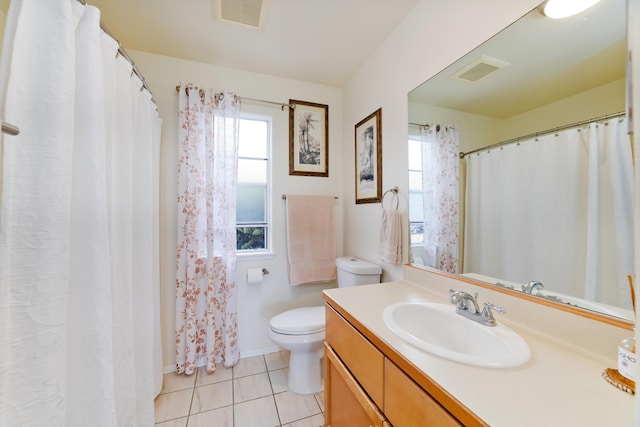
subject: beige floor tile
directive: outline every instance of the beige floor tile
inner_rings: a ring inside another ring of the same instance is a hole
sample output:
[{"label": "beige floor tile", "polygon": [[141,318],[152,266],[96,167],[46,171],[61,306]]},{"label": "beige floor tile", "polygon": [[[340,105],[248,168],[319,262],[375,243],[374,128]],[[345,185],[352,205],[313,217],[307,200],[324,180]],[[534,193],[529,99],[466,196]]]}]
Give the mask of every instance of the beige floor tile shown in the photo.
[{"label": "beige floor tile", "polygon": [[190,413],[193,414],[219,408],[232,405],[233,403],[233,389],[232,380],[196,387]]},{"label": "beige floor tile", "polygon": [[275,427],[280,425],[280,423],[273,396],[269,396],[241,403],[234,405],[234,427]]},{"label": "beige floor tile", "polygon": [[189,410],[193,393],[193,389],[188,389],[159,395],[155,400],[155,422],[160,422],[174,419],[186,416],[189,414]]},{"label": "beige floor tile", "polygon": [[183,418],[176,419],[168,421],[157,423],[153,426],[156,427],[186,427],[188,418],[187,417],[183,417]]},{"label": "beige floor tile", "polygon": [[217,363],[215,371],[209,374],[206,370],[206,366],[200,367],[198,368],[197,377],[195,384],[197,388],[197,386],[205,385],[230,380],[233,378],[232,372],[232,368],[225,368],[222,363]]},{"label": "beige floor tile", "polygon": [[271,383],[272,388],[274,393],[280,393],[288,390],[288,367],[283,369],[275,370],[268,372]]},{"label": "beige floor tile", "polygon": [[289,367],[289,350],[282,350],[277,352],[266,354],[264,356],[268,372],[269,371],[276,370]]},{"label": "beige floor tile", "polygon": [[314,395],[301,395],[288,391],[274,395],[281,422],[284,424],[289,423],[321,413],[320,407],[317,402]]},{"label": "beige floor tile", "polygon": [[267,396],[273,393],[267,372],[258,374],[239,378],[233,380],[233,403],[239,403]]},{"label": "beige floor tile", "polygon": [[170,392],[192,388],[194,387],[196,375],[191,375],[179,374],[172,372],[163,375],[163,383],[162,388],[160,393],[162,394]]},{"label": "beige floor tile", "polygon": [[214,410],[198,413],[189,417],[188,427],[234,427],[233,414],[233,406],[226,406],[228,407],[219,408]]},{"label": "beige floor tile", "polygon": [[321,393],[317,393],[314,395],[320,407],[322,412],[324,413],[325,410],[324,405],[324,392],[319,392]]},{"label": "beige floor tile", "polygon": [[282,427],[324,427],[324,417],[322,414],[318,414],[311,417],[300,420],[287,424],[283,424]]},{"label": "beige floor tile", "polygon": [[263,355],[258,356],[240,359],[238,363],[233,367],[233,378],[237,378],[256,374],[266,372],[266,367]]}]

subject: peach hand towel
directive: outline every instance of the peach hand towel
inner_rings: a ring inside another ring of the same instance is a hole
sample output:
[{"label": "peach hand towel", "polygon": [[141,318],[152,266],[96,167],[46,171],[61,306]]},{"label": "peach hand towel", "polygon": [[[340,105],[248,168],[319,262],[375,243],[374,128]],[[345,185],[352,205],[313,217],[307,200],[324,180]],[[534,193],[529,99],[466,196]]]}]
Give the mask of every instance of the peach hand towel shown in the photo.
[{"label": "peach hand towel", "polygon": [[336,280],[336,264],[334,208],[334,198],[330,196],[287,195],[286,223],[287,246],[289,277],[290,284],[294,286],[305,283]]},{"label": "peach hand towel", "polygon": [[382,214],[380,231],[379,254],[382,261],[397,264],[401,263],[402,256],[401,243],[401,219],[400,214],[397,209],[383,209]]}]

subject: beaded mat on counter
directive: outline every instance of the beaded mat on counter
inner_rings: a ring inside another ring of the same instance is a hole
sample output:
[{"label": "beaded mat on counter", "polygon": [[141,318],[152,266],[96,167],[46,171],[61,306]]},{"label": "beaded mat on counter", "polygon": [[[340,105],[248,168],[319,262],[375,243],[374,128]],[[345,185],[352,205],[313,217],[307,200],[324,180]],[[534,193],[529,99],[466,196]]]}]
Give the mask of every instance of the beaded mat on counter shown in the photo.
[{"label": "beaded mat on counter", "polygon": [[635,382],[628,379],[621,375],[617,369],[607,368],[603,371],[602,375],[605,380],[616,387],[632,395],[636,394],[635,393]]}]

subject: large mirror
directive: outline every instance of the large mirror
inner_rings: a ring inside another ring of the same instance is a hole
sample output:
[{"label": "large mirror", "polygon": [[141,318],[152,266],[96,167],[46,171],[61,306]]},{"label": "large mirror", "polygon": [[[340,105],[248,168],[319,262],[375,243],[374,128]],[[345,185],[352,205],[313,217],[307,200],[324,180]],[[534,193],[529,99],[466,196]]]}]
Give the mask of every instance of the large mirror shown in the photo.
[{"label": "large mirror", "polygon": [[[409,217],[411,233],[410,263],[433,267],[558,303],[574,306],[633,321],[629,282],[633,277],[633,162],[626,122],[626,0],[602,0],[590,9],[565,20],[545,17],[540,6],[409,93]],[[447,150],[450,159],[453,148],[460,153],[454,165],[438,171],[437,160]],[[456,177],[455,197],[440,188]],[[438,224],[447,216],[456,217],[449,225]]]}]

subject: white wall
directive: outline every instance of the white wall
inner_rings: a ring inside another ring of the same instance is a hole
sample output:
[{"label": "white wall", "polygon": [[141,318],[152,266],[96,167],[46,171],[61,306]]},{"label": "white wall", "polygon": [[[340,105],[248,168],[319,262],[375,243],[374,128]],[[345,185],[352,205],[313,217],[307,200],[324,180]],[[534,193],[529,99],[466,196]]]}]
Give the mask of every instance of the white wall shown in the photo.
[{"label": "white wall", "polygon": [[465,152],[494,143],[499,140],[500,132],[501,120],[479,115],[412,102],[409,102],[409,122],[421,124],[430,123],[437,123],[443,125],[455,125],[458,131],[460,143],[459,150]]},{"label": "white wall", "polygon": [[[281,198],[282,194],[326,194],[338,196],[336,204],[336,215],[338,243],[338,254],[342,254],[342,232],[344,199],[342,193],[343,162],[341,158],[342,134],[342,93],[341,89],[252,73],[136,51],[127,50],[144,76],[153,92],[162,120],[161,179],[161,235],[160,248],[161,270],[161,307],[163,342],[163,363],[165,367],[175,366],[175,272],[177,173],[177,143],[178,137],[177,118],[178,98],[176,88],[180,81],[192,82],[201,86],[234,91],[240,96],[281,102],[294,99],[329,105],[329,178],[288,176],[289,149],[288,128],[288,110],[281,111],[280,107],[243,101],[243,111],[258,114],[273,114],[272,167],[273,192],[272,203],[274,256],[270,258],[239,260],[237,270],[239,345],[242,357],[277,349],[267,336],[268,321],[273,315],[293,307],[322,304],[321,289],[328,287],[335,287],[335,283],[291,287],[288,283],[284,234],[284,203]],[[270,271],[263,283],[248,285],[246,281],[246,268],[263,267]]]},{"label": "white wall", "polygon": [[574,123],[594,118],[625,111],[626,106],[625,93],[625,79],[620,79],[561,100],[512,117],[503,121],[499,141],[510,139],[568,124]]},{"label": "white wall", "polygon": [[[406,225],[408,176],[407,171],[407,129],[408,117],[407,96],[408,92],[526,13],[538,4],[536,0],[490,0],[479,2],[464,0],[435,1],[422,0],[368,61],[357,71],[344,88],[343,138],[345,142],[343,149],[344,162],[345,228],[345,252],[369,260],[377,260],[377,244],[380,219],[380,204],[355,205],[355,154],[353,136],[355,124],[378,108],[382,108],[383,191],[397,185],[400,189],[403,219]],[[393,280],[403,278],[401,265],[383,265],[383,280]],[[407,229],[403,233],[403,259],[407,261]]]}]

